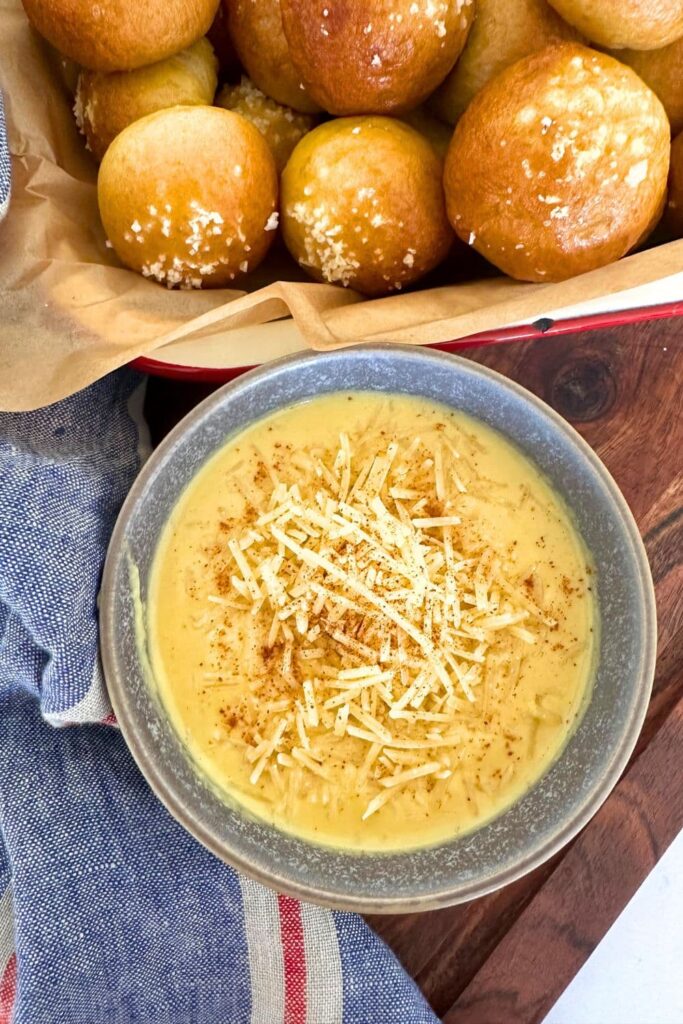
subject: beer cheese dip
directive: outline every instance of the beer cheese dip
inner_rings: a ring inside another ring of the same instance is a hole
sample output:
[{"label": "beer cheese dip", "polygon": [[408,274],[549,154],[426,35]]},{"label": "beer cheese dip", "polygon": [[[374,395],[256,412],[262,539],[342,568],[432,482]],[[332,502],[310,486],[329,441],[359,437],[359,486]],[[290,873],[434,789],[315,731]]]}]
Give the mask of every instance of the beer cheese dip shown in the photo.
[{"label": "beer cheese dip", "polygon": [[232,438],[197,472],[169,519],[157,551],[146,613],[151,664],[161,699],[196,764],[227,796],[278,827],[318,843],[356,850],[397,850],[438,843],[479,825],[506,808],[532,786],[562,749],[590,692],[597,627],[590,560],[565,505],[531,461],[499,433],[458,411],[418,397],[355,392],[330,394],[277,412]]}]

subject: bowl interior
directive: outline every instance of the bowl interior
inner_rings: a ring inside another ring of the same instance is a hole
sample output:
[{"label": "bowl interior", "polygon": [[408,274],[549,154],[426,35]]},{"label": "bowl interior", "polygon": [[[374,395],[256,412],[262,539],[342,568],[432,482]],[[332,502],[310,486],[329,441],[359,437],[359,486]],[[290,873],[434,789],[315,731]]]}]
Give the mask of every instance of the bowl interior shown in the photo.
[{"label": "bowl interior", "polygon": [[[551,855],[589,819],[616,781],[634,745],[647,706],[654,666],[655,620],[651,578],[637,529],[621,495],[598,459],[573,430],[534,396],[489,370],[445,354],[389,346],[361,347],[331,354],[291,357],[240,378],[197,407],[159,447],[134,485],[114,532],[105,570],[101,617],[103,660],[114,708],[128,744],[150,784],[175,816],[214,853],[258,879],[285,892],[338,907],[382,911],[425,909],[473,898],[518,877]],[[199,468],[231,435],[273,410],[322,393],[352,389],[416,394],[457,407],[498,429],[534,460],[568,504],[595,564],[601,630],[597,672],[586,713],[558,760],[521,800],[480,829],[437,846],[404,853],[362,855],[313,846],[253,818],[222,796],[195,770],[148,680],[136,637],[136,604],[130,566],[144,605],[156,545],[174,503]]]}]

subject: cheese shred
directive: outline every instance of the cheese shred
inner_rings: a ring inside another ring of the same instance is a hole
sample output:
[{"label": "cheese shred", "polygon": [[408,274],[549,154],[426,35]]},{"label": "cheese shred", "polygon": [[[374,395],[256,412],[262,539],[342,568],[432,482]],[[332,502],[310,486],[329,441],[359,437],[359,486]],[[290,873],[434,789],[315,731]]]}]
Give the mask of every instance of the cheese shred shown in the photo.
[{"label": "cheese shred", "polygon": [[477,478],[466,479],[465,461],[452,444],[439,438],[388,439],[377,451],[354,451],[353,439],[342,432],[336,452],[314,449],[299,461],[294,484],[268,466],[264,484],[248,496],[253,514],[241,528],[234,528],[225,544],[231,563],[228,592],[207,598],[214,608],[225,608],[225,615],[249,617],[251,660],[263,663],[250,674],[253,704],[267,710],[271,725],[241,736],[254,787],[265,776],[284,807],[292,797],[335,805],[349,786],[367,797],[363,820],[380,811],[398,791],[412,790],[419,804],[434,786],[447,787],[455,776],[461,744],[480,742],[488,686],[517,674],[523,649],[553,622],[545,617],[538,593],[531,599],[498,552],[487,546],[469,544],[464,529],[477,510],[467,497]]}]

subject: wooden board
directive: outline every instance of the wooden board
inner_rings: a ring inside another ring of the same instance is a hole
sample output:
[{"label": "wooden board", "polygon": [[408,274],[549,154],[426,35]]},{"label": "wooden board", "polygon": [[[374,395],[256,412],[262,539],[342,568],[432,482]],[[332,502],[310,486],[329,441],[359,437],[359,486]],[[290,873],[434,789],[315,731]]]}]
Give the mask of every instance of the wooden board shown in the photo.
[{"label": "wooden board", "polygon": [[[606,804],[571,845],[529,876],[498,892],[468,904],[425,914],[367,918],[393,949],[446,1024],[533,1024],[542,1020],[683,825],[683,773],[680,765],[683,731],[683,323],[670,320],[581,334],[465,350],[462,355],[498,370],[533,391],[574,424],[601,457],[627,497],[645,540],[656,586],[659,623],[658,668],[647,720],[630,766]],[[152,380],[147,405],[153,439],[157,439],[211,388]]]}]

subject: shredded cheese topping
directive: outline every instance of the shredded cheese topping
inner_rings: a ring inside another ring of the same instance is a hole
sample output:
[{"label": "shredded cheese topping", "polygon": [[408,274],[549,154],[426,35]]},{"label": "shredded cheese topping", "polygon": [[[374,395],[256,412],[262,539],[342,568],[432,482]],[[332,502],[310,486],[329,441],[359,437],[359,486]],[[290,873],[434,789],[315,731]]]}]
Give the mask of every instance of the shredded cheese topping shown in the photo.
[{"label": "shredded cheese topping", "polygon": [[[380,450],[359,453],[345,432],[340,435],[338,451],[296,452],[297,481],[280,480],[273,466],[264,467],[265,486],[250,496],[250,523],[236,525],[225,542],[232,567],[223,594],[208,597],[211,604],[225,606],[227,617],[240,611],[247,625],[241,634],[252,703],[259,708],[258,725],[231,715],[232,741],[242,745],[254,787],[266,772],[284,806],[290,794],[311,793],[326,806],[350,786],[368,793],[363,819],[370,817],[400,792],[452,776],[465,743],[485,738],[486,706],[494,693],[514,685],[526,647],[557,625],[542,612],[542,595],[527,581],[518,580],[504,554],[471,538],[478,505],[469,491],[477,481],[476,470],[448,440],[434,432],[407,442],[388,437]],[[207,680],[232,683],[222,672],[206,672]],[[553,710],[539,707],[533,711],[541,718]]]}]

